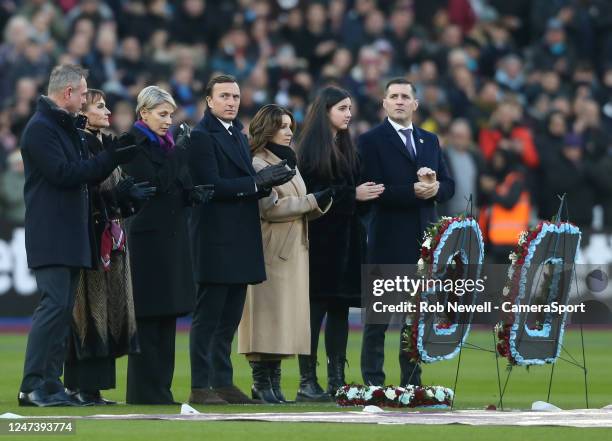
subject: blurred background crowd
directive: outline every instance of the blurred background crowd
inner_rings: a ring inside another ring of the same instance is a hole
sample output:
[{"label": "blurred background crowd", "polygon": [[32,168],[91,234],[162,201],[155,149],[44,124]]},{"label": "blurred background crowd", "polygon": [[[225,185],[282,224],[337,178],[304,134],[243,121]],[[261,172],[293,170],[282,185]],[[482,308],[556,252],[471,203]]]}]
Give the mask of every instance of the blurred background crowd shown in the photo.
[{"label": "blurred background crowd", "polygon": [[19,138],[54,65],[61,63],[78,63],[89,69],[88,86],[105,90],[112,115],[112,130],[118,133],[128,130],[134,121],[135,96],[146,85],[156,84],[172,92],[179,106],[174,121],[198,122],[204,110],[203,87],[214,73],[232,74],[240,81],[242,97],[240,117],[246,126],[259,107],[274,102],[290,108],[299,125],[317,89],[328,84],[337,84],[352,93],[354,110],[351,131],[356,136],[383,120],[381,102],[385,81],[401,75],[414,82],[420,104],[415,123],[438,134],[457,185],[456,197],[440,209],[447,215],[465,210],[467,194],[476,194],[476,204],[504,203],[504,195],[495,194],[508,175],[520,169],[528,195],[531,220],[552,218],[558,207],[557,194],[567,193],[571,219],[582,228],[612,229],[612,2],[608,0],[212,0],[0,0],[0,153],[0,216],[16,222],[23,220],[23,168],[19,152]]}]

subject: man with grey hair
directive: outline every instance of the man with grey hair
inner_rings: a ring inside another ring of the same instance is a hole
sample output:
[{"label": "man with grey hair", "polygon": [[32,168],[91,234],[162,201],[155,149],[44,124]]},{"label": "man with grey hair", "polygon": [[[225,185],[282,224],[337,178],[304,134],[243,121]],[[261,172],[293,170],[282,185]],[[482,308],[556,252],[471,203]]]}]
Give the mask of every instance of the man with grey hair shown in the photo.
[{"label": "man with grey hair", "polygon": [[33,271],[41,297],[39,304],[34,312],[27,347],[24,368],[24,375],[18,398],[20,406],[68,406],[80,404],[65,393],[61,378],[71,320],[75,289],[80,269],[94,267],[97,261],[91,216],[88,185],[101,181],[109,175],[117,165],[129,162],[136,152],[136,148],[128,137],[123,137],[107,150],[92,158],[88,157],[76,124],[76,116],[84,103],[87,90],[87,71],[76,65],[62,65],[54,68],[49,79],[48,95],[39,97],[36,111],[23,132],[21,143],[25,172],[24,198],[26,206],[25,229],[28,264]]}]

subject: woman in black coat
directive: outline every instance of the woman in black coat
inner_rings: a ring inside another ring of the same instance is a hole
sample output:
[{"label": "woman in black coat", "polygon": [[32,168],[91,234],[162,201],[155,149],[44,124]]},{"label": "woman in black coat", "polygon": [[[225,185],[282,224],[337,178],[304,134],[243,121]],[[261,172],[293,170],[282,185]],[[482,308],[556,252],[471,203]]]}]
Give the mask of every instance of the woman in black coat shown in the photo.
[{"label": "woman in black coat", "polygon": [[188,207],[194,203],[203,202],[207,197],[198,186],[194,190],[187,166],[188,130],[183,126],[175,144],[173,136],[169,131],[176,105],[171,95],[166,91],[155,86],[149,86],[139,93],[136,111],[138,119],[130,131],[140,149],[133,161],[123,167],[124,172],[133,177],[136,182],[146,182],[157,188],[157,194],[139,207],[138,213],[131,218],[128,229],[135,310],[141,351],[140,355],[130,355],[128,361],[127,404],[173,404],[174,400],[170,389],[174,370],[176,319],[193,311],[195,297],[187,227]]},{"label": "woman in black coat", "polygon": [[[82,404],[115,404],[101,396],[101,390],[116,388],[115,359],[126,354],[138,352],[138,346],[130,270],[124,231],[124,218],[133,214],[133,200],[146,200],[156,189],[143,185],[135,185],[131,179],[122,179],[121,169],[117,168],[105,180],[90,188],[89,197],[92,210],[97,268],[81,270],[76,291],[73,319],[72,335],[69,354],[65,364],[64,381],[66,387]],[[108,127],[110,111],[106,107],[104,92],[94,89],[88,89],[83,114],[86,118],[86,127],[79,132],[87,147],[89,156],[94,156],[118,143],[132,144],[131,136],[123,136],[118,139],[100,132]]]},{"label": "woman in black coat", "polygon": [[[359,184],[359,167],[357,153],[351,142],[348,127],[351,117],[351,99],[347,91],[334,87],[326,87],[321,91],[308,112],[298,143],[298,163],[309,193],[328,190],[332,193],[333,201],[331,208],[325,216],[309,222],[311,356],[299,355],[300,379],[297,401],[318,401],[329,400],[329,394],[334,395],[338,387],[345,385],[344,370],[348,337],[348,313],[351,306],[360,306],[360,277],[362,258],[365,252],[365,231],[357,214],[358,202],[374,199],[383,191],[383,186],[369,183]],[[316,373],[316,358],[320,328],[326,314],[325,340],[328,363],[328,386],[326,395],[318,383]]]}]

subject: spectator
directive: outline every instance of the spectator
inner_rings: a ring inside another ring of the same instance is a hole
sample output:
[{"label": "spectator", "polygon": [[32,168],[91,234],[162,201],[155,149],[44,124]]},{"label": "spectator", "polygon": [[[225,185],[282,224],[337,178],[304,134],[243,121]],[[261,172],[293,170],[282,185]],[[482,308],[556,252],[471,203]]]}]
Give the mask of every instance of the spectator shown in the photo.
[{"label": "spectator", "polygon": [[480,132],[479,143],[486,160],[491,160],[494,152],[499,149],[508,151],[517,156],[524,165],[531,168],[535,168],[539,162],[538,156],[533,141],[531,131],[520,123],[520,108],[517,103],[505,102],[500,104],[491,117],[489,123],[489,127],[483,128]]},{"label": "spectator", "polygon": [[463,119],[457,119],[451,124],[444,152],[446,163],[449,169],[449,173],[455,183],[455,192],[453,197],[441,206],[440,215],[454,216],[460,213],[464,213],[468,207],[468,201],[472,199],[472,213],[475,217],[478,212],[477,202],[478,198],[478,187],[479,177],[483,170],[484,164],[482,157],[473,140],[472,131],[468,122]]},{"label": "spectator", "polygon": [[0,175],[0,207],[3,218],[15,226],[22,226],[25,219],[25,203],[22,195],[25,179],[23,160],[20,151],[15,150],[7,157],[7,170]]}]

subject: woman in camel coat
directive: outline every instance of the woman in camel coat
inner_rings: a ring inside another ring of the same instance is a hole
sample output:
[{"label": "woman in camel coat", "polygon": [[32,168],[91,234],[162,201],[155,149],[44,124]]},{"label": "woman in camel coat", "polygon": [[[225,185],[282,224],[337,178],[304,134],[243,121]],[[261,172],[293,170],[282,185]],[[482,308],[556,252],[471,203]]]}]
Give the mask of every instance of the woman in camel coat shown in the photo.
[{"label": "woman in camel coat", "polygon": [[[272,189],[270,195],[259,201],[266,274],[266,282],[249,287],[242,318],[238,332],[238,352],[246,355],[253,370],[253,397],[269,402],[287,402],[280,388],[281,360],[296,354],[310,354],[308,221],[324,214],[331,205],[331,189],[307,195],[305,183],[297,169],[296,176],[290,181]],[[296,168],[296,156],[290,145],[295,123],[293,116],[288,110],[276,105],[267,105],[262,108],[251,122],[249,129],[252,139],[253,165],[256,171],[285,160],[291,168]]]}]

